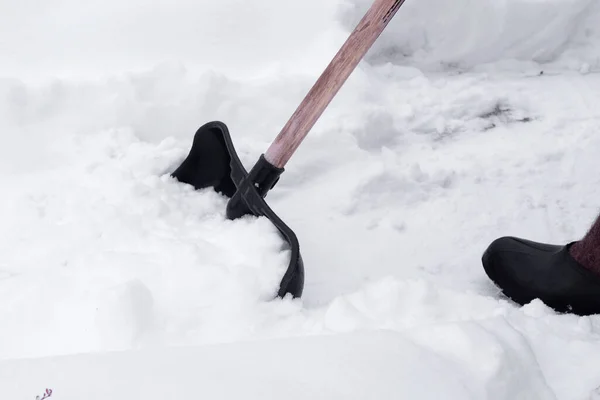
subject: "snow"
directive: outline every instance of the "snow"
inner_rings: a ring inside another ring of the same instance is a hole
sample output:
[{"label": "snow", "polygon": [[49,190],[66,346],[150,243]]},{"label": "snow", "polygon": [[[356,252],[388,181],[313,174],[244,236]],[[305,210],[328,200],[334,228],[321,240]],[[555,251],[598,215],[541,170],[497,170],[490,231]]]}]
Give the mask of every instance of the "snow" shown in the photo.
[{"label": "snow", "polygon": [[210,190],[195,191],[169,177],[186,155],[196,128],[213,119],[228,124],[242,161],[249,168],[266,149],[368,5],[368,1],[308,0],[303,2],[177,1],[169,2],[61,1],[54,4],[31,1],[0,5],[0,303],[0,393],[6,398],[32,397],[52,387],[52,399],[150,399],[186,397],[307,398],[592,399],[600,395],[600,318],[557,314],[537,300],[521,308],[502,297],[481,270],[481,253],[496,236],[515,235],[561,244],[581,238],[597,213],[600,182],[597,172],[600,120],[600,3],[589,0],[436,1],[407,2],[291,160],[279,183],[266,200],[299,237],[307,273],[303,299],[271,299],[289,257],[270,223],[263,219],[225,220],[225,199]]},{"label": "snow", "polygon": [[[276,295],[280,278],[287,266],[289,253],[281,250],[280,238],[268,220],[247,218],[233,222],[225,221],[226,200],[211,190],[198,196],[190,186],[178,184],[164,172],[173,169],[168,160],[179,155],[168,143],[152,146],[139,141],[129,131],[110,131],[87,137],[65,150],[73,155],[66,165],[4,181],[5,194],[2,200],[2,237],[9,239],[1,244],[3,259],[12,262],[1,269],[8,278],[3,285],[2,315],[9,323],[1,329],[0,352],[5,356],[33,355],[129,347],[130,341],[149,340],[163,329],[169,330],[182,323],[187,324],[191,314],[205,321],[224,312],[237,303],[267,301]],[[46,343],[43,338],[50,334],[62,339]],[[208,309],[205,314],[193,311],[200,308]]]},{"label": "snow", "polygon": [[[415,395],[423,399],[454,398],[516,398],[539,399],[551,395],[538,370],[527,370],[518,366],[519,354],[510,354],[523,349],[517,348],[498,355],[498,363],[480,371],[480,367],[455,358],[450,354],[440,354],[408,340],[398,333],[378,332],[321,337],[283,339],[266,342],[240,343],[206,347],[165,349],[56,358],[37,361],[21,360],[0,368],[0,375],[8,378],[3,392],[11,398],[34,384],[41,387],[50,380],[63,390],[54,389],[52,398],[74,400],[79,398],[120,400],[135,398],[150,399],[195,397],[200,398],[272,398],[283,395],[291,399],[341,399],[392,398]],[[514,374],[522,374],[520,379],[527,379],[528,386],[508,387],[499,384],[481,388],[471,375],[494,375],[498,366],[509,360],[517,365]],[[494,350],[498,350],[502,343],[491,338],[487,332],[475,329],[468,333],[476,339],[490,340]],[[159,377],[154,383],[148,383],[148,376]],[[130,379],[122,379],[131,371],[137,371]],[[258,369],[256,360],[263,360]],[[427,385],[433,380],[440,384]],[[82,378],[72,382],[74,376]]]}]

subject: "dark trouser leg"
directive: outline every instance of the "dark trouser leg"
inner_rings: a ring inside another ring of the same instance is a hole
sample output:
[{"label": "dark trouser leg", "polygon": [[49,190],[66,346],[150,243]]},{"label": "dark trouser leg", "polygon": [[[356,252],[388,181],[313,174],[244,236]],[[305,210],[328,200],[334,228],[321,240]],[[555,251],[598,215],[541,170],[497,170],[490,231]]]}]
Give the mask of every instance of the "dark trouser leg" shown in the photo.
[{"label": "dark trouser leg", "polygon": [[588,232],[582,240],[572,245],[569,251],[571,255],[576,261],[589,270],[599,275],[600,275],[600,217],[598,217]]}]

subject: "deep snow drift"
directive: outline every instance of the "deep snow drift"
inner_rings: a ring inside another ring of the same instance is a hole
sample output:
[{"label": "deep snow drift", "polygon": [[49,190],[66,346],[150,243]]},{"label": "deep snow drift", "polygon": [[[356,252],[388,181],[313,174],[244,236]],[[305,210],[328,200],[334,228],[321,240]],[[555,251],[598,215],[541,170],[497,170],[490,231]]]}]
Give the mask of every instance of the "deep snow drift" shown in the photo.
[{"label": "deep snow drift", "polygon": [[[181,387],[181,398],[195,390],[193,377],[161,367],[153,370],[149,360],[187,370],[196,358],[206,382],[213,382],[210,360],[242,353],[253,358],[262,387],[278,388],[293,376],[315,391],[299,392],[297,398],[314,398],[314,392],[347,398],[372,388],[373,397],[429,398],[438,390],[452,398],[498,399],[589,399],[600,384],[600,318],[556,314],[537,301],[520,308],[503,298],[482,272],[480,255],[492,239],[505,234],[558,243],[579,239],[597,213],[600,182],[597,172],[600,120],[600,5],[594,1],[468,0],[407,2],[298,151],[267,202],[298,234],[306,267],[306,288],[302,300],[270,300],[288,260],[272,227],[264,220],[225,221],[225,199],[210,190],[196,192],[168,177],[188,152],[195,129],[215,118],[227,122],[242,160],[249,168],[270,143],[359,18],[367,2],[314,1],[296,2],[187,1],[146,3],[92,2],[85,5],[66,0],[51,6],[33,1],[1,6],[0,17],[0,297],[0,385],[6,398],[34,396],[50,386],[56,398],[80,398],[92,373],[107,373],[105,388],[89,398],[140,398],[134,386],[119,391],[116,379],[127,372],[134,383],[148,377],[129,371],[153,371],[160,377],[148,389]],[[253,375],[244,367],[234,367],[229,380],[214,382],[201,394],[214,397],[217,383],[232,385],[229,394],[236,394],[235,382]],[[12,360],[137,349],[142,355],[124,354],[65,359]],[[300,361],[287,375],[269,374],[288,350]],[[277,389],[256,396],[276,398]],[[219,342],[242,342],[223,347],[210,347]],[[348,369],[336,374],[332,365],[345,365]],[[163,349],[169,346],[188,346],[182,351]],[[350,384],[348,392],[330,389]],[[375,368],[369,362],[384,357]],[[331,339],[305,336],[336,335]],[[296,336],[277,343],[274,338]]]}]

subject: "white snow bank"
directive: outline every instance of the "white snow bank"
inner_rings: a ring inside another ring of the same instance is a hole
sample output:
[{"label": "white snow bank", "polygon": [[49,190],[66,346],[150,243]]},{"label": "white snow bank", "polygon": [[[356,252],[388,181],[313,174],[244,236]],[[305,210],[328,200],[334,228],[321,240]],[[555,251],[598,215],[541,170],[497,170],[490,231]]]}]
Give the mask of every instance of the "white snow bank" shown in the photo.
[{"label": "white snow bank", "polygon": [[[50,3],[36,0],[0,5],[0,75],[39,81],[54,77],[70,78],[103,76],[135,70],[139,72],[162,63],[185,66],[195,71],[217,70],[230,76],[243,77],[273,75],[285,70],[314,74],[320,73],[372,2],[368,0],[306,0],[299,2],[268,0],[250,3],[236,0],[166,1],[129,1],[125,4],[117,0],[79,2],[72,0]],[[557,67],[588,70],[598,69],[600,60],[600,4],[593,0],[461,0],[451,2],[440,0],[408,0],[371,50],[369,60],[413,65],[425,69],[453,67],[466,67],[509,59],[540,62],[554,61]]]},{"label": "white snow bank", "polygon": [[[528,349],[516,332],[498,322],[487,329],[481,325],[451,326],[428,332],[416,342],[393,332],[357,333],[349,335],[289,339],[266,342],[253,342],[197,348],[176,348],[147,351],[48,358],[44,359],[0,362],[0,387],[5,398],[30,398],[48,388],[52,389],[52,399],[67,400],[85,399],[118,400],[143,399],[147,400],[195,398],[224,399],[316,399],[339,400],[372,398],[381,399],[413,398],[418,399],[554,399]],[[484,353],[473,352],[467,343],[473,340],[486,342]],[[453,342],[452,350],[436,351],[447,341]]]},{"label": "white snow bank", "polygon": [[[184,65],[194,71],[217,70],[230,76],[245,77],[278,73],[285,69],[319,74],[370,4],[371,0],[309,0],[288,3],[272,0],[248,3],[235,0],[154,2],[130,1],[125,5],[117,0],[85,2],[66,0],[50,4],[37,0],[29,0],[4,6],[0,10],[0,75],[39,81],[53,77],[91,77],[134,70],[141,71],[161,63]],[[437,0],[408,0],[376,43],[368,58],[372,61],[408,64],[424,69],[454,67],[467,67],[510,59],[540,62],[553,62],[554,66],[586,71],[600,69],[600,4],[593,0],[459,0],[452,2]]]},{"label": "white snow bank", "polygon": [[[569,62],[574,60],[579,64],[570,66],[580,69],[584,64],[600,67],[600,5],[595,0],[459,0],[455,1],[435,0],[407,0],[395,18],[389,25],[371,51],[369,59],[376,62],[392,62],[415,65],[425,68],[456,67],[461,68],[508,59],[546,63],[559,60],[568,62],[560,57],[569,54]],[[354,26],[372,2],[368,0],[349,0],[341,10],[341,20],[348,29]]]}]

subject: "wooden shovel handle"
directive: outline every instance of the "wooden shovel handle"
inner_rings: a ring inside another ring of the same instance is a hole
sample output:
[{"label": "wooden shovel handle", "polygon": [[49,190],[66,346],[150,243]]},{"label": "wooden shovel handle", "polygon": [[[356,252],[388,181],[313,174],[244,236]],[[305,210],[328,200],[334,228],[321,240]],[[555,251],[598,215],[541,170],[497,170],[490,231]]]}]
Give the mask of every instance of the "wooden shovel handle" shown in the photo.
[{"label": "wooden shovel handle", "polygon": [[383,31],[405,0],[376,0],[317,81],[279,134],[275,139],[265,154],[266,161],[279,168],[283,168],[353,71]]}]

